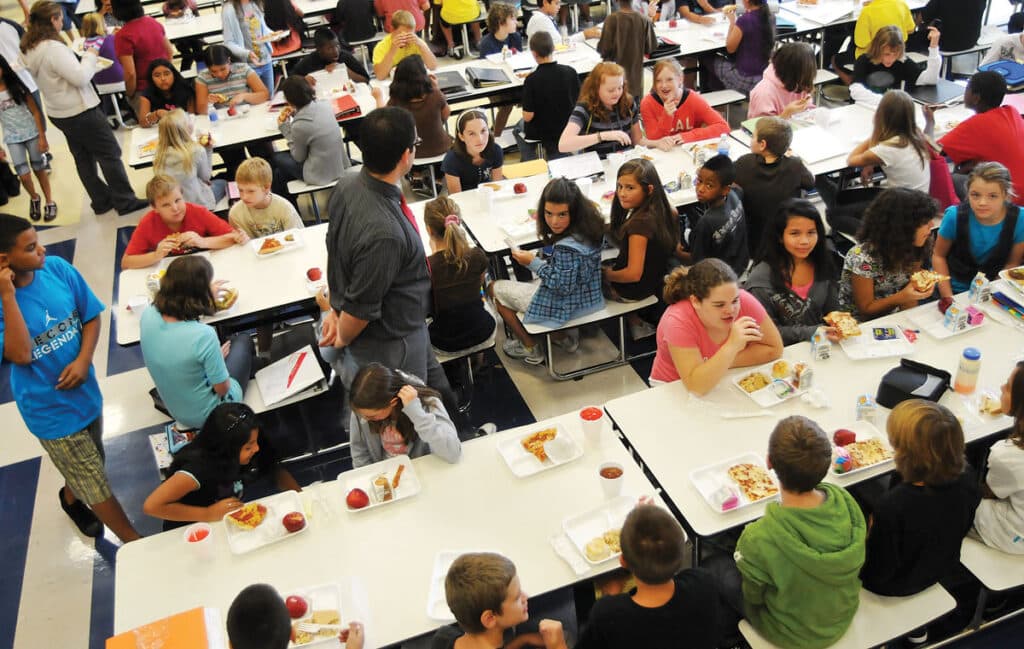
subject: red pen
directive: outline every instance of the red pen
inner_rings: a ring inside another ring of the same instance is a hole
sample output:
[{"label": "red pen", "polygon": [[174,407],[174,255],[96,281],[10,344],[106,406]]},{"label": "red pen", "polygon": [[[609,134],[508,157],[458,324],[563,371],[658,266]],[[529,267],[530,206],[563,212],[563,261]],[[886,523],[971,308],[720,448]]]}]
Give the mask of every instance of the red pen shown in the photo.
[{"label": "red pen", "polygon": [[299,356],[289,375],[287,380],[286,389],[290,387],[297,373],[307,354],[304,350]]}]

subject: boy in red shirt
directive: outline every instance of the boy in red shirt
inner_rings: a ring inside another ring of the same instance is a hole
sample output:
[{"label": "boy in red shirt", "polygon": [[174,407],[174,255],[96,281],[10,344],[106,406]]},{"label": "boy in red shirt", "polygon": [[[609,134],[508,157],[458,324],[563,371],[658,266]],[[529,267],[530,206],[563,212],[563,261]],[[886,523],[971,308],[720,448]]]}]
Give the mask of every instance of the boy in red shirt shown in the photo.
[{"label": "boy in red shirt", "polygon": [[[964,92],[964,105],[977,114],[962,122],[938,141],[944,153],[959,166],[954,176],[957,193],[961,200],[965,199],[966,174],[970,169],[963,164],[987,161],[999,162],[1009,169],[1016,196],[1024,196],[1024,137],[1024,120],[1018,110],[1010,106],[1001,106],[1007,89],[1005,79],[995,71],[975,73],[971,78]],[[934,127],[934,107],[924,106],[926,122],[925,132],[931,137]]]},{"label": "boy in red shirt", "polygon": [[151,266],[169,255],[180,255],[195,249],[221,249],[248,240],[244,233],[234,230],[229,224],[201,206],[184,202],[178,182],[167,175],[157,175],[147,183],[147,197],[153,209],[144,215],[133,233],[121,262],[122,269],[133,269]]}]

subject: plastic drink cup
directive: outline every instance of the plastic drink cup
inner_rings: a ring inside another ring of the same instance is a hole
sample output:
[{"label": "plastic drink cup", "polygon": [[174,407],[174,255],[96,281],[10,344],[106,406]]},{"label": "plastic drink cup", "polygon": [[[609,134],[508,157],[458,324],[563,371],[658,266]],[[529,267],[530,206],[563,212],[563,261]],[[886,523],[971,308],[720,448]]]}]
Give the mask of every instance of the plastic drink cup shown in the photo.
[{"label": "plastic drink cup", "polygon": [[486,211],[490,211],[493,207],[495,191],[491,187],[484,185],[480,185],[477,189],[477,193],[479,197],[479,201],[480,209]]},{"label": "plastic drink cup", "polygon": [[585,198],[589,199],[592,187],[592,182],[591,178],[587,177],[588,178],[580,178],[575,181],[581,192],[584,197]]},{"label": "plastic drink cup", "polygon": [[601,444],[601,438],[605,419],[604,412],[600,407],[594,406],[587,406],[579,411],[581,426],[586,446],[593,448],[598,448]]},{"label": "plastic drink cup", "polygon": [[623,488],[624,467],[619,462],[608,462],[601,464],[598,468],[598,478],[603,492],[606,499],[613,499],[621,495]]},{"label": "plastic drink cup", "polygon": [[213,529],[208,523],[202,522],[198,522],[185,528],[183,536],[185,543],[196,558],[202,560],[208,560],[213,558]]}]

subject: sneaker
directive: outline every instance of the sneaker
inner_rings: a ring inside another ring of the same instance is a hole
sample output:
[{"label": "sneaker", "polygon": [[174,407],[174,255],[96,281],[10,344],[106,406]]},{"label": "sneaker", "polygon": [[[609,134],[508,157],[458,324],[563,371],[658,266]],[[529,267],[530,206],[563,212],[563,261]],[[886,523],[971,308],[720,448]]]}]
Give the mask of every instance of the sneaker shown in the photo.
[{"label": "sneaker", "polygon": [[524,358],[530,355],[537,347],[532,348],[526,347],[522,342],[515,338],[507,338],[503,343],[502,348],[505,354],[512,358]]},{"label": "sneaker", "polygon": [[41,198],[37,197],[30,199],[30,210],[29,215],[31,220],[37,222],[42,218],[41,209],[42,205]]},{"label": "sneaker", "polygon": [[629,325],[630,333],[633,340],[636,341],[652,336],[656,334],[656,328],[645,321],[641,320],[638,323]]},{"label": "sneaker", "polygon": [[579,333],[578,329],[572,329],[566,331],[564,336],[560,339],[553,338],[551,339],[556,346],[571,354],[576,352],[579,348]]},{"label": "sneaker", "polygon": [[455,60],[460,60],[464,57],[461,49],[457,47],[450,47],[447,52],[447,56]]},{"label": "sneaker", "polygon": [[52,202],[46,204],[45,209],[45,213],[43,218],[45,223],[51,222],[57,218],[57,205]]},{"label": "sneaker", "polygon": [[488,435],[493,434],[497,431],[496,425],[492,422],[488,422],[481,425],[476,431],[476,436],[480,437]]},{"label": "sneaker", "polygon": [[526,363],[535,366],[543,364],[546,358],[543,344],[537,344],[530,350],[528,355],[522,359]]},{"label": "sneaker", "polygon": [[62,509],[68,515],[78,528],[82,534],[88,537],[97,538],[102,535],[103,529],[103,525],[89,508],[78,499],[72,504],[67,504],[64,497],[64,487],[61,487],[58,492],[58,498]]}]

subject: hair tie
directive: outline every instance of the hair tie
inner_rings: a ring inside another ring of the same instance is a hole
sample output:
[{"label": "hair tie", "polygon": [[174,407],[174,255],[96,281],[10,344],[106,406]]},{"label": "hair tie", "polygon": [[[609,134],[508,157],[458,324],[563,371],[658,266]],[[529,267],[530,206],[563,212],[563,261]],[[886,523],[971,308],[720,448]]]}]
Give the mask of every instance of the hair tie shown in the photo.
[{"label": "hair tie", "polygon": [[446,227],[450,225],[454,225],[456,226],[461,225],[461,221],[458,215],[454,214],[450,214],[445,217],[444,222],[444,226]]}]

